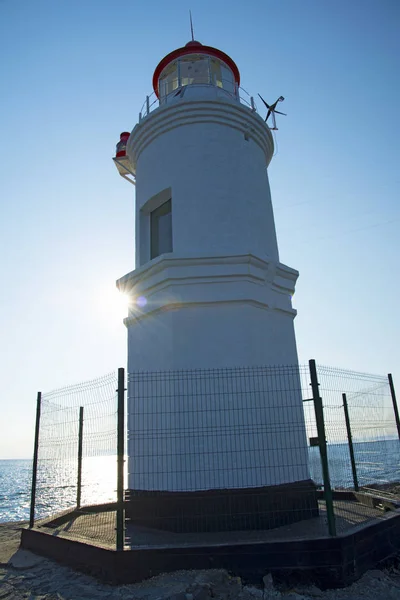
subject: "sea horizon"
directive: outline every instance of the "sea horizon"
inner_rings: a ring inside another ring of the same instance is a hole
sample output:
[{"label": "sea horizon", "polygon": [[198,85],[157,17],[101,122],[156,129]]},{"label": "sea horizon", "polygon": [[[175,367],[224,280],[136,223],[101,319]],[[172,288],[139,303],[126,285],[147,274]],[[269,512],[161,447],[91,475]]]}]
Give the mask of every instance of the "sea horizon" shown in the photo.
[{"label": "sea horizon", "polygon": [[[43,518],[76,505],[77,479],[77,459],[53,459],[39,460],[37,482],[35,518]],[[33,458],[0,459],[0,523],[25,521],[29,519]],[[400,481],[400,465],[398,460],[400,447],[400,442],[397,438],[354,443],[354,447],[359,485],[364,486],[390,483]],[[117,458],[115,454],[109,454],[83,458],[82,476],[82,505],[116,501],[116,486]],[[332,488],[353,488],[353,482],[349,450],[347,444],[328,444],[329,467]],[[318,447],[309,447],[309,463],[311,479],[319,486],[323,484],[322,472]],[[127,470],[127,460],[125,466]]]}]

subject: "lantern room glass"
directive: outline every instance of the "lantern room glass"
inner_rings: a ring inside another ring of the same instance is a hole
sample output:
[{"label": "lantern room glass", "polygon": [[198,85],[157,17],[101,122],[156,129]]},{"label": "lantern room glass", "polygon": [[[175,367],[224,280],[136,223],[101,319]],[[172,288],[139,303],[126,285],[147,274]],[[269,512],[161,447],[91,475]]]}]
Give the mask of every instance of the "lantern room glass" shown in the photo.
[{"label": "lantern room glass", "polygon": [[167,66],[163,71],[159,79],[159,91],[160,97],[166,97],[171,93],[178,88],[178,67],[177,60]]},{"label": "lantern room glass", "polygon": [[160,101],[176,90],[181,87],[194,84],[213,85],[225,90],[236,97],[237,93],[234,76],[231,70],[224,62],[217,58],[203,54],[192,54],[183,56],[167,66],[162,72],[159,78],[158,85]]}]

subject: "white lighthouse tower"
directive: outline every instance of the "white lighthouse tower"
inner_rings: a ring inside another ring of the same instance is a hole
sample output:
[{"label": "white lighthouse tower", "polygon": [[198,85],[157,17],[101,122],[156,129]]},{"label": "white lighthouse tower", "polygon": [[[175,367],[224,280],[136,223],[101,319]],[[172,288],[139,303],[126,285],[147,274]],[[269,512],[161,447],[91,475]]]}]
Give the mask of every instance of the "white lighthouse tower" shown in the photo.
[{"label": "white lighthouse tower", "polygon": [[[124,133],[115,161],[121,174],[133,178],[136,184],[136,269],[117,281],[118,288],[131,296],[129,314],[125,321],[128,331],[128,373],[284,365],[298,365],[293,319],[296,313],[291,302],[298,271],[280,263],[267,170],[275,148],[269,125],[257,114],[252,97],[247,104],[239,97],[240,73],[234,61],[220,50],[192,41],[162,58],[152,77],[156,103],[148,99],[131,134]],[[310,493],[305,429],[299,385],[293,384],[293,394],[284,396],[291,422],[297,422],[289,447],[296,448],[296,459],[287,452],[276,452],[276,438],[268,438],[274,468],[264,469],[254,460],[235,477],[216,464],[198,486],[199,490],[231,490],[288,485],[306,486]],[[151,436],[142,436],[147,420],[128,417],[129,489],[142,493],[196,492],[192,475],[196,468],[192,461],[186,463],[182,458],[175,478],[165,476],[173,470],[173,456],[160,468],[160,459],[152,455]],[[141,398],[130,393],[128,412],[138,415]],[[246,453],[252,445],[251,427],[244,431]],[[155,416],[162,409],[154,399],[150,404],[146,393],[147,404]],[[188,415],[175,417],[184,419],[187,427]]]}]

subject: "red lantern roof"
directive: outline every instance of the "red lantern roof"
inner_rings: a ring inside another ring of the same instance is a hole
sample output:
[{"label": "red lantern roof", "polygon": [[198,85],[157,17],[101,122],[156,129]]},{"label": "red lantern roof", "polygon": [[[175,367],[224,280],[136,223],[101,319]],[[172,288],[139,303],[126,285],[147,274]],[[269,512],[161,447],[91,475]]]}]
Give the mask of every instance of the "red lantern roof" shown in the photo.
[{"label": "red lantern roof", "polygon": [[235,81],[239,87],[240,83],[240,74],[237,66],[233,60],[225,53],[215,48],[203,45],[197,41],[193,40],[188,42],[185,46],[177,49],[173,51],[164,57],[157,66],[154,72],[153,79],[153,88],[158,98],[158,81],[161,73],[168,64],[183,56],[191,54],[202,54],[215,57],[225,63],[230,68],[233,73]]}]

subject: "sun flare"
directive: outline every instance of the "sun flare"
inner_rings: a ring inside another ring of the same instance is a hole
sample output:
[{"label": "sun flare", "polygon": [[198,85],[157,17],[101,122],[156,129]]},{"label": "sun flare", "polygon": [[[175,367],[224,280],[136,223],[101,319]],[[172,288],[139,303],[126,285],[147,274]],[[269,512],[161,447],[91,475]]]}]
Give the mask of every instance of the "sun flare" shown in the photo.
[{"label": "sun flare", "polygon": [[99,308],[104,317],[111,321],[119,320],[120,321],[127,317],[130,303],[130,297],[127,293],[121,292],[115,288],[109,288],[100,295],[101,301],[99,304]]}]

